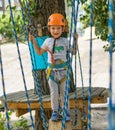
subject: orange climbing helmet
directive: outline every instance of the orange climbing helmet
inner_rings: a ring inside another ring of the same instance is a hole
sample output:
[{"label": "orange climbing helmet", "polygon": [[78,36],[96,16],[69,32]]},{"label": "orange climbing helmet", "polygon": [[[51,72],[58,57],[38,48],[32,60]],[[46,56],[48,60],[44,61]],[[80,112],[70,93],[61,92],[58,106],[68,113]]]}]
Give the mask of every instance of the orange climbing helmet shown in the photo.
[{"label": "orange climbing helmet", "polygon": [[59,13],[55,13],[51,15],[50,15],[48,19],[48,26],[53,25],[58,25],[65,26],[65,19],[63,15]]}]

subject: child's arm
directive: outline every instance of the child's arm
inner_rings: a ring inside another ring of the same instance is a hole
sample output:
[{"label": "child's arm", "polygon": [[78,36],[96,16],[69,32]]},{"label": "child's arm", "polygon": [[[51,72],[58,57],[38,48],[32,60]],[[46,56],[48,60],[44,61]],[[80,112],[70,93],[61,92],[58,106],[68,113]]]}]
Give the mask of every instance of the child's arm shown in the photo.
[{"label": "child's arm", "polygon": [[29,38],[33,45],[35,49],[37,54],[40,55],[45,52],[47,51],[43,49],[38,46],[38,44],[37,44],[35,39],[34,36],[33,36],[29,34]]},{"label": "child's arm", "polygon": [[76,43],[75,47],[76,53],[78,49],[78,33],[76,33],[75,36],[76,40],[75,45]]}]

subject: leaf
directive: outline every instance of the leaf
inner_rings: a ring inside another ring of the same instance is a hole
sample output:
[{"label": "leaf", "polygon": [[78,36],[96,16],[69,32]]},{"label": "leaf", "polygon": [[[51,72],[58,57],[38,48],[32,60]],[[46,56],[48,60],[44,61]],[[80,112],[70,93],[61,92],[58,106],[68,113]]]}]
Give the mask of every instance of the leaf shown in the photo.
[{"label": "leaf", "polygon": [[16,10],[16,6],[12,6],[12,8],[11,6],[12,10]]},{"label": "leaf", "polygon": [[3,19],[7,16],[5,14],[2,14],[2,19]]}]

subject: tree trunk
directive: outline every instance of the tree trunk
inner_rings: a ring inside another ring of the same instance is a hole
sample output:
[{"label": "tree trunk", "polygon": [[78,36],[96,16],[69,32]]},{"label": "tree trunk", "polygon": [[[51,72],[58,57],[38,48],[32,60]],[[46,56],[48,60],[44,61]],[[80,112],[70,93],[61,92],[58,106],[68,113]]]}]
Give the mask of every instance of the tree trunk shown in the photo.
[{"label": "tree trunk", "polygon": [[[36,26],[40,24],[42,27],[43,36],[45,35],[49,35],[48,31],[46,27],[47,25],[48,17],[53,13],[62,13],[65,17],[65,5],[64,0],[35,0],[36,4],[36,11],[38,15],[35,17],[34,18],[34,25]],[[44,129],[41,117],[40,112],[41,111],[37,110],[35,112],[35,130],[44,130]],[[45,114],[47,122],[48,122],[49,119],[51,115],[51,110],[45,110]],[[44,75],[44,71],[46,70],[42,71],[38,71],[42,74],[39,75]],[[42,79],[41,82],[43,81]],[[39,83],[42,84],[44,83]],[[46,78],[45,76],[44,78]]]}]

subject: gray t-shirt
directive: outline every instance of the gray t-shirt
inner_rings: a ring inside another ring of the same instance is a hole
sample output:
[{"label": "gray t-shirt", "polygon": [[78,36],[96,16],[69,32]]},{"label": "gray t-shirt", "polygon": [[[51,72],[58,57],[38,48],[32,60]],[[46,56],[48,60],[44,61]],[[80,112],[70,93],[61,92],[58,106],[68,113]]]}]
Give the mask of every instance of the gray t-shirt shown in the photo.
[{"label": "gray t-shirt", "polygon": [[[66,58],[67,54],[67,50],[69,49],[69,45],[68,40],[67,38],[59,37],[61,38],[57,39],[56,40],[54,48],[54,52],[53,57],[54,55],[54,60],[59,60],[57,59],[62,60],[66,62],[67,60],[67,56]],[[52,53],[54,42],[54,38],[47,38],[44,42],[41,48],[46,49],[44,48],[48,48]],[[51,55],[48,51],[48,63],[51,63]]]}]

